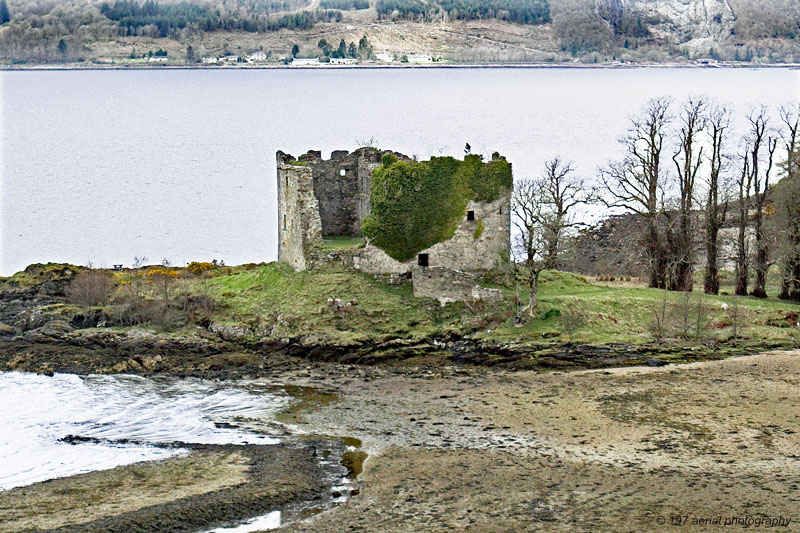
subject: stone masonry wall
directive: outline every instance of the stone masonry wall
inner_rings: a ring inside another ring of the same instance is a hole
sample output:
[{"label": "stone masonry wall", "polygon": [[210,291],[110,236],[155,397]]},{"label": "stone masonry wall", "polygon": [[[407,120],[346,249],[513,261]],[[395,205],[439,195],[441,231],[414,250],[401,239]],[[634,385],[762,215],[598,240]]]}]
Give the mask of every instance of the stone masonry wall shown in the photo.
[{"label": "stone masonry wall", "polygon": [[312,170],[314,192],[318,201],[322,233],[323,236],[342,235],[360,235],[360,219],[357,215],[357,200],[359,196],[358,162],[357,157],[345,151],[334,151],[330,160],[317,159],[310,161],[301,156],[301,160],[306,160]]},{"label": "stone masonry wall", "polygon": [[[493,202],[468,202],[467,211],[474,211],[474,221],[467,220],[466,214],[451,238],[420,252],[428,255],[428,267],[441,267],[464,271],[485,271],[495,269],[508,261],[510,250],[510,191]],[[417,256],[403,263],[397,261],[375,246],[368,244],[354,259],[355,268],[370,273],[401,273],[410,272],[418,263]],[[482,231],[476,236],[479,225],[482,225]]]},{"label": "stone masonry wall", "polygon": [[279,151],[277,155],[278,179],[279,229],[278,250],[279,260],[288,264],[299,271],[308,268],[312,256],[322,248],[321,227],[317,200],[313,188],[312,168],[291,163],[295,159]]},{"label": "stone masonry wall", "polygon": [[[388,152],[366,147],[350,153],[346,151],[333,151],[329,160],[323,160],[320,151],[310,151],[296,159],[291,155],[278,151],[276,155],[278,166],[279,246],[278,259],[300,270],[310,268],[315,261],[324,262],[327,256],[322,253],[322,237],[345,235],[361,236],[360,220],[370,212],[370,187],[372,171],[381,164],[382,155]],[[399,159],[408,160],[406,156],[394,153]]]},{"label": "stone masonry wall", "polygon": [[412,274],[414,296],[438,299],[441,304],[457,301],[478,300],[500,301],[503,297],[500,290],[481,287],[476,283],[476,276],[470,273],[443,267],[418,267],[413,267]]}]

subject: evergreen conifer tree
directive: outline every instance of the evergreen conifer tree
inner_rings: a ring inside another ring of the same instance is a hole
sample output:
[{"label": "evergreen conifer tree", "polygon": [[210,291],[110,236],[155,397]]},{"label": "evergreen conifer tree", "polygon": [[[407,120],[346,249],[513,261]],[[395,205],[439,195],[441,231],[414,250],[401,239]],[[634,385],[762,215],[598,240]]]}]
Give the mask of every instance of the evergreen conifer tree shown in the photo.
[{"label": "evergreen conifer tree", "polygon": [[7,5],[6,0],[0,0],[0,25],[10,21],[11,19],[10,13]]}]

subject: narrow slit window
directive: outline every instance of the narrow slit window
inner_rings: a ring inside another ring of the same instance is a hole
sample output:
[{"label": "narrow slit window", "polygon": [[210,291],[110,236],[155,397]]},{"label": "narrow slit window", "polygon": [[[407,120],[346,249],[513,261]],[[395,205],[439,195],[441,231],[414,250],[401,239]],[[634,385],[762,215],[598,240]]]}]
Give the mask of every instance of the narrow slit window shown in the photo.
[{"label": "narrow slit window", "polygon": [[283,216],[283,229],[285,232],[287,228],[286,215],[285,213]]},{"label": "narrow slit window", "polygon": [[474,211],[470,210],[468,211],[467,212],[467,220],[470,221],[474,221],[475,219],[475,215]]},{"label": "narrow slit window", "polygon": [[422,267],[428,267],[429,265],[429,255],[427,254],[418,254],[418,265]]}]

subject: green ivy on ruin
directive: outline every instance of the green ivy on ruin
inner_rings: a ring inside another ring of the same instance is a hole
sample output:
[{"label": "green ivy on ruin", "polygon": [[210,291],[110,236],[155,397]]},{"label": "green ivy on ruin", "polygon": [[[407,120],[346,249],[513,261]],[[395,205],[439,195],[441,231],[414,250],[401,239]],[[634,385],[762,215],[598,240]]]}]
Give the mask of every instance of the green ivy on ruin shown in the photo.
[{"label": "green ivy on ruin", "polygon": [[391,154],[384,155],[381,165],[373,172],[371,184],[371,214],[362,220],[361,227],[365,236],[376,246],[398,261],[407,261],[422,250],[450,238],[465,215],[467,203],[471,200],[486,202],[493,201],[513,186],[511,166],[504,158],[495,153],[490,162],[484,162],[481,156],[476,154],[467,155],[463,161],[450,157],[435,157],[428,161],[399,161]]}]

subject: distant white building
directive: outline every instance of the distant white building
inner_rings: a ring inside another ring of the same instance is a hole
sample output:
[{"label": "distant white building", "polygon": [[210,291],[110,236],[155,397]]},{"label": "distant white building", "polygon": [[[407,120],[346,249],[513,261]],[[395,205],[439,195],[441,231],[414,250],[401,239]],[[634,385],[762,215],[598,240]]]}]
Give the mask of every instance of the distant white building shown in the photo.
[{"label": "distant white building", "polygon": [[235,63],[239,61],[239,56],[238,56],[230,54],[224,56],[220,59],[225,63]]},{"label": "distant white building", "polygon": [[266,61],[267,57],[266,53],[262,51],[255,51],[249,55],[246,59],[248,63],[261,62]]},{"label": "distant white building", "polygon": [[168,57],[166,56],[153,56],[149,58],[149,62],[164,62],[168,61]]},{"label": "distant white building", "polygon": [[330,64],[335,64],[348,65],[357,63],[356,59],[352,58],[330,58]]},{"label": "distant white building", "polygon": [[395,60],[394,56],[390,53],[386,51],[384,51],[376,54],[375,56],[378,61],[387,62],[394,62]]},{"label": "distant white building", "polygon": [[319,58],[294,58],[290,65],[297,66],[311,66],[320,64]]},{"label": "distant white building", "polygon": [[424,63],[432,63],[433,61],[432,57],[428,55],[420,54],[408,54],[407,57],[409,63],[423,64]]},{"label": "distant white building", "polygon": [[201,60],[203,64],[215,64],[219,62],[219,58],[217,57],[204,56]]}]

